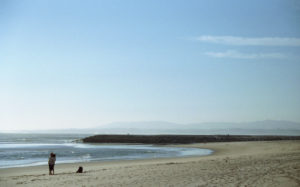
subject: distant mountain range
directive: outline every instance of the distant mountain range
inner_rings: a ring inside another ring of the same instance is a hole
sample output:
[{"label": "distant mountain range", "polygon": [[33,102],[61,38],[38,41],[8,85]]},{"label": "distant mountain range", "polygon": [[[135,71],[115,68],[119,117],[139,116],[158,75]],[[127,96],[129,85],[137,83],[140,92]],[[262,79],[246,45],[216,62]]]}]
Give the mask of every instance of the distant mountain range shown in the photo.
[{"label": "distant mountain range", "polygon": [[50,130],[36,131],[31,131],[29,132],[44,133],[71,133],[94,134],[183,134],[206,135],[226,134],[237,135],[295,135],[300,136],[300,123],[288,121],[266,120],[264,121],[249,122],[239,123],[202,123],[182,124],[160,121],[129,122],[120,122],[112,123],[97,127],[93,128],[77,129]]},{"label": "distant mountain range", "polygon": [[179,130],[188,129],[197,129],[201,130],[208,129],[243,129],[296,129],[300,130],[300,123],[293,122],[287,121],[266,120],[264,121],[249,122],[239,123],[200,123],[182,124],[160,121],[156,121],[134,122],[120,122],[112,123],[99,127],[101,130],[101,128],[110,129],[115,128],[138,129],[181,129]]},{"label": "distant mountain range", "polygon": [[293,122],[287,121],[266,120],[264,121],[250,122],[240,123],[202,123],[182,124],[159,121],[133,122],[125,122],[111,123],[94,129],[100,133],[113,134],[111,133],[122,134],[185,134],[202,134],[206,135],[211,134],[215,134],[252,135],[300,135],[300,123]]}]

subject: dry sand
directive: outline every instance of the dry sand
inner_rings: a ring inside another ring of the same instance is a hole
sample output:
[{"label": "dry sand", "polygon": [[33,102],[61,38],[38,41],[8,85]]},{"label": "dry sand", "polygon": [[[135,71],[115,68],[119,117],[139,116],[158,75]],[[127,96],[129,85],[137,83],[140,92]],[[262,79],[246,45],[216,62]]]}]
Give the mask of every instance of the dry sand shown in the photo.
[{"label": "dry sand", "polygon": [[[0,186],[86,186],[184,186],[268,186],[272,187],[281,186],[287,187],[300,186],[300,141],[266,141],[262,142],[246,142],[198,144],[180,145],[186,147],[194,147],[207,148],[215,150],[213,155],[202,157],[159,159],[130,161],[98,162],[91,163],[59,164],[55,167],[56,174],[53,176],[48,176],[48,166],[25,167],[21,168],[0,169]],[[80,174],[75,173],[79,165],[83,165],[84,173]]]}]

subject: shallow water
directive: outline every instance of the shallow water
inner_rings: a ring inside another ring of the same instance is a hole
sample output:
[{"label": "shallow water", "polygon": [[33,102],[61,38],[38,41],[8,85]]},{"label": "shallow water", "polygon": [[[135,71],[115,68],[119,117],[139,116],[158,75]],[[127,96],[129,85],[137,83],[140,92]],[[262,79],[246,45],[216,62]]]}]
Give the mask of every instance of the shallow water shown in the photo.
[{"label": "shallow water", "polygon": [[128,145],[124,144],[120,145],[75,143],[74,141],[90,135],[82,135],[78,134],[74,135],[70,134],[61,134],[57,135],[53,134],[0,134],[0,168],[5,168],[26,166],[39,165],[47,165],[48,157],[51,152],[57,153],[57,163],[68,163],[81,162],[100,161],[123,160],[145,159],[150,158],[184,157],[187,156],[203,155],[208,155],[212,153],[212,151],[207,149],[187,148],[170,147],[147,145]]}]

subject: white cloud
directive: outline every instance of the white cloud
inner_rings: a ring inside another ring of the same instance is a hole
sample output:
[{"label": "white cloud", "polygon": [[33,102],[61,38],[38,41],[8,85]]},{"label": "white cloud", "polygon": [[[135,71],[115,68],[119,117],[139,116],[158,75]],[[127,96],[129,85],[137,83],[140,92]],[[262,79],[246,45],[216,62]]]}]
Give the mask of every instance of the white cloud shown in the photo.
[{"label": "white cloud", "polygon": [[212,57],[219,58],[227,58],[244,59],[263,59],[272,58],[274,59],[283,58],[286,56],[280,53],[250,53],[252,54],[245,53],[241,53],[237,51],[231,50],[227,50],[229,51],[221,52],[206,52],[205,54]]},{"label": "white cloud", "polygon": [[225,36],[216,36],[204,35],[196,38],[197,41],[213,43],[220,44],[232,45],[236,45],[243,46],[241,45],[248,46],[297,46],[295,47],[300,46],[300,38],[279,37],[263,37],[259,38],[251,37],[245,37]]}]

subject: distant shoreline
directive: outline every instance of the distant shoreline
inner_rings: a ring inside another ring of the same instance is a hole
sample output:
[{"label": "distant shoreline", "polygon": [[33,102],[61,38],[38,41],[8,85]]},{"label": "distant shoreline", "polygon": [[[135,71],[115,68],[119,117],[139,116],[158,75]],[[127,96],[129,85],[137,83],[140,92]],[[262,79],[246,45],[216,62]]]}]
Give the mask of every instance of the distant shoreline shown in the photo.
[{"label": "distant shoreline", "polygon": [[96,135],[90,136],[82,139],[82,143],[126,143],[149,144],[186,144],[197,143],[220,142],[231,142],[252,141],[267,141],[290,140],[300,140],[300,136],[272,136],[266,135],[259,136],[243,135]]}]

